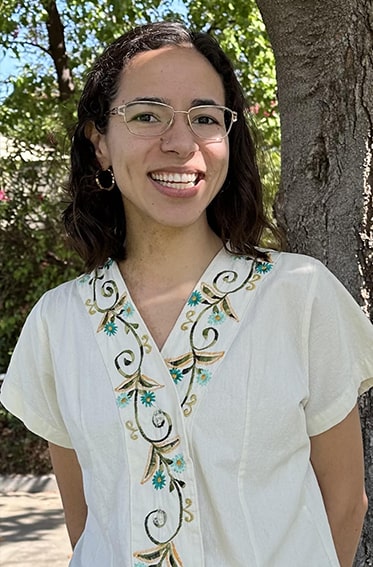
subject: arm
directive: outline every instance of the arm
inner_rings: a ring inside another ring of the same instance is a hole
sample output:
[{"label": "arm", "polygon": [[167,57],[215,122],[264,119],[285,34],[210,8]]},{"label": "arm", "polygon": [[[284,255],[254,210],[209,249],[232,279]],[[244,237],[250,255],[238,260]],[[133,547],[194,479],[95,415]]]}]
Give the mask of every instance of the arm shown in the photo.
[{"label": "arm", "polygon": [[65,448],[51,443],[49,443],[49,450],[54,471],[61,496],[67,528],[72,547],[74,548],[84,529],[87,515],[87,508],[84,495],[81,469],[74,450]]},{"label": "arm", "polygon": [[367,507],[367,500],[364,488],[364,465],[360,421],[357,405],[342,422],[327,431],[311,438],[311,460],[322,494],[334,542],[341,567],[351,567],[353,562],[359,541],[363,522]]}]

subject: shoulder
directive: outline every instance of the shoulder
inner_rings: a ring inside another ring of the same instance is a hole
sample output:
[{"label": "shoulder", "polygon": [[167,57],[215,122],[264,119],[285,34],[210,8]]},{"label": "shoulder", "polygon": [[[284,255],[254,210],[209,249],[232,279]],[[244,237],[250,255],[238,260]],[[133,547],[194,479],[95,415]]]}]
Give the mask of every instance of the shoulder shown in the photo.
[{"label": "shoulder", "polygon": [[295,285],[299,284],[308,288],[312,281],[319,279],[327,278],[336,279],[324,264],[315,258],[307,255],[288,252],[281,252],[273,250],[266,250],[270,264],[272,265],[273,271],[272,281],[283,284]]},{"label": "shoulder", "polygon": [[73,279],[63,283],[45,292],[36,304],[30,314],[31,318],[37,316],[45,322],[53,322],[53,325],[59,321],[65,322],[68,318],[71,322],[76,321],[86,312],[86,304],[93,292],[96,292],[99,285],[106,289],[101,290],[103,296],[110,295],[109,283],[114,287],[119,285],[120,278],[116,263],[112,260],[108,260],[105,265],[96,269],[89,273],[82,274]]},{"label": "shoulder", "polygon": [[77,308],[79,296],[78,289],[78,279],[74,279],[63,283],[45,292],[33,307],[28,317],[28,319],[34,322],[44,323],[51,319],[56,320],[67,315]]},{"label": "shoulder", "polygon": [[268,250],[268,253],[270,257],[277,266],[279,271],[286,273],[286,272],[300,274],[312,274],[320,270],[328,269],[320,261],[313,257],[308,255],[297,253]]},{"label": "shoulder", "polygon": [[299,301],[304,304],[310,309],[316,304],[322,304],[329,309],[332,305],[341,307],[346,306],[356,311],[359,315],[363,315],[360,307],[350,293],[337,277],[333,274],[329,268],[316,258],[303,254],[284,252],[280,252],[268,250],[269,259],[272,264],[271,274],[263,283],[263,287],[276,300],[282,300],[290,301],[292,305]]}]

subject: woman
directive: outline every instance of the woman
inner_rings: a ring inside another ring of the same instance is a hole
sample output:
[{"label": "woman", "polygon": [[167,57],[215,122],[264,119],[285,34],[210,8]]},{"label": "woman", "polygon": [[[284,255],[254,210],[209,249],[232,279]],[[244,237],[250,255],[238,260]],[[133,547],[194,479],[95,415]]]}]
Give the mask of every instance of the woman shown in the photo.
[{"label": "woman", "polygon": [[66,228],[90,273],[46,293],[30,314],[12,359],[1,401],[34,431],[48,439],[74,552],[71,567],[167,566],[210,567],[301,567],[351,566],[366,509],[360,424],[356,402],[358,393],[373,385],[372,327],[347,292],[323,266],[314,259],[257,248],[263,231],[270,226],[263,213],[260,185],[251,138],[245,120],[245,100],[230,62],[208,34],[192,33],[177,23],[156,23],[137,28],[109,45],[89,76],[79,105],[78,122],[72,144],[72,166],[69,186],[72,201],[64,216]]}]

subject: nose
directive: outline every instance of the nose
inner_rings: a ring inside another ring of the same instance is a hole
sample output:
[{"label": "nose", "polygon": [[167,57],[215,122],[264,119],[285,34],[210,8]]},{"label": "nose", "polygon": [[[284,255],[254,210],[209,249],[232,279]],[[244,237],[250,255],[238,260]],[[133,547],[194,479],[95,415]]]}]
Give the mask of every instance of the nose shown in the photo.
[{"label": "nose", "polygon": [[174,152],[183,157],[190,155],[199,149],[199,144],[188,123],[187,113],[183,111],[175,111],[174,117],[169,128],[164,133],[161,137],[161,149],[165,152]]}]

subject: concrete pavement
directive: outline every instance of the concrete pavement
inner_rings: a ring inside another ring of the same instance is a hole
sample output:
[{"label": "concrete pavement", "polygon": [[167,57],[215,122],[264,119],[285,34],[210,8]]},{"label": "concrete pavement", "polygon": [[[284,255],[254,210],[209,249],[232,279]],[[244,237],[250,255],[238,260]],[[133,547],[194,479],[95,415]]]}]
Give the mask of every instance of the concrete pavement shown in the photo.
[{"label": "concrete pavement", "polygon": [[22,476],[0,477],[0,567],[67,567],[71,556],[71,549],[66,530],[60,497],[53,475],[42,477]]}]

